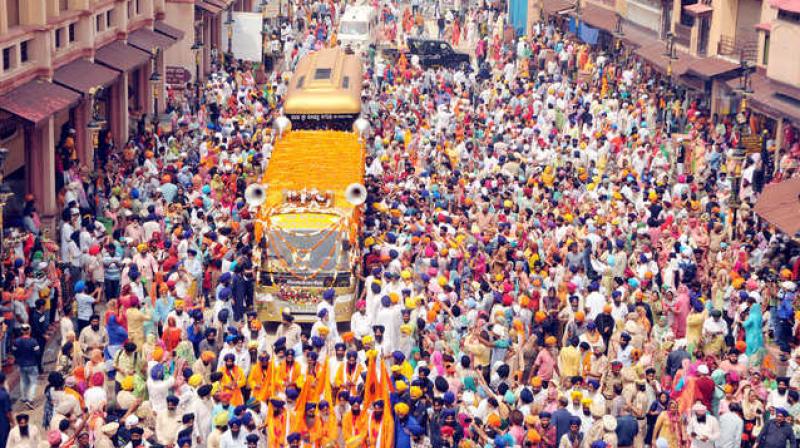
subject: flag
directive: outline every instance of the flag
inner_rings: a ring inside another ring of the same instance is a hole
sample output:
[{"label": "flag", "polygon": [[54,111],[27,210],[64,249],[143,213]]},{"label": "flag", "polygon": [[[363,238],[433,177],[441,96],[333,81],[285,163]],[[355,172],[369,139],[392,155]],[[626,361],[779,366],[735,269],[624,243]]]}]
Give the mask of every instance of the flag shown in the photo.
[{"label": "flag", "polygon": [[366,376],[364,388],[364,408],[369,409],[374,401],[378,398],[379,391],[378,390],[378,379],[376,367],[376,355],[368,355],[367,375]]},{"label": "flag", "polygon": [[395,392],[395,387],[392,382],[384,361],[380,360],[381,378],[380,394],[384,404],[383,422],[381,428],[381,433],[382,447],[393,447],[394,425],[394,412],[390,397],[390,393]]}]

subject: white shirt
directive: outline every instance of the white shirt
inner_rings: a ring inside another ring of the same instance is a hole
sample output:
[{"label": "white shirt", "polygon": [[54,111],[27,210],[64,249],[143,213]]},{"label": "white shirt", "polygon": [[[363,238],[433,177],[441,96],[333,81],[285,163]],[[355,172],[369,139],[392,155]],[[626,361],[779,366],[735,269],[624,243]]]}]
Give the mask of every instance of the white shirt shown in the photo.
[{"label": "white shirt", "polygon": [[[720,433],[719,423],[715,417],[709,414],[706,414],[706,421],[703,423],[698,422],[696,416],[693,415],[689,420],[687,432],[690,436],[693,432],[696,436],[692,440],[691,448],[715,448],[715,442],[719,439]],[[705,441],[700,441],[701,436],[708,439]]]}]

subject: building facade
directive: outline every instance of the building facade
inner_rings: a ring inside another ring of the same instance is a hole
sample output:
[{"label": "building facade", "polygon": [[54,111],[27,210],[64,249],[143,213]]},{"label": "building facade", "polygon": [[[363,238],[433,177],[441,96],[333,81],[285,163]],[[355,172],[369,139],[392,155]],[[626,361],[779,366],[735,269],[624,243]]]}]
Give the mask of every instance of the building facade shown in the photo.
[{"label": "building facade", "polygon": [[[695,101],[712,116],[720,118],[737,114],[743,97],[752,117],[750,121],[760,131],[766,130],[768,139],[776,151],[774,161],[778,161],[781,153],[788,152],[800,133],[800,59],[791,56],[800,41],[800,0],[530,0],[535,15],[559,21],[579,16],[583,25],[598,29],[601,35],[597,44],[622,46],[621,50],[642,59],[655,74],[669,78],[682,97]],[[742,86],[744,70],[749,73],[747,86]],[[667,57],[667,46],[674,48],[671,55]]]},{"label": "building facade", "polygon": [[65,162],[82,167],[84,172],[94,172],[95,151],[113,146],[120,148],[127,142],[131,131],[164,107],[164,80],[165,51],[183,37],[181,32],[163,22],[165,0],[0,0],[0,50],[3,54],[0,69],[0,146],[9,149],[5,171],[7,179],[18,200],[28,193],[34,194],[40,214],[46,224],[52,224],[58,211],[57,194],[65,180],[61,175]]}]

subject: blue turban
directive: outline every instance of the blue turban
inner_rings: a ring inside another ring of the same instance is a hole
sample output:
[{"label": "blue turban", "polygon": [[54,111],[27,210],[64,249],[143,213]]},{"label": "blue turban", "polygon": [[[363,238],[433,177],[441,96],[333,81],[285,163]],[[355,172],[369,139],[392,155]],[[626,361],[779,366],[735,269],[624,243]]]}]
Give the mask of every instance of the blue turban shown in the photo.
[{"label": "blue turban", "polygon": [[152,379],[155,380],[159,380],[163,379],[164,371],[164,366],[161,364],[156,364],[151,370],[150,374]]}]

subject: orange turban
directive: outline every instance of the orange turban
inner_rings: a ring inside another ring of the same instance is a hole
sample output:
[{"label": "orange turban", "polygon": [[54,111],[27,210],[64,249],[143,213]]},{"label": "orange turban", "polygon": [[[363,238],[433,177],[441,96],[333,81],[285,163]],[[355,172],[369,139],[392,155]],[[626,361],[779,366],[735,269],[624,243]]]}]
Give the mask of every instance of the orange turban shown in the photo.
[{"label": "orange turban", "polygon": [[210,362],[214,360],[216,356],[213,352],[209,351],[205,351],[201,353],[201,359],[206,362]]}]

